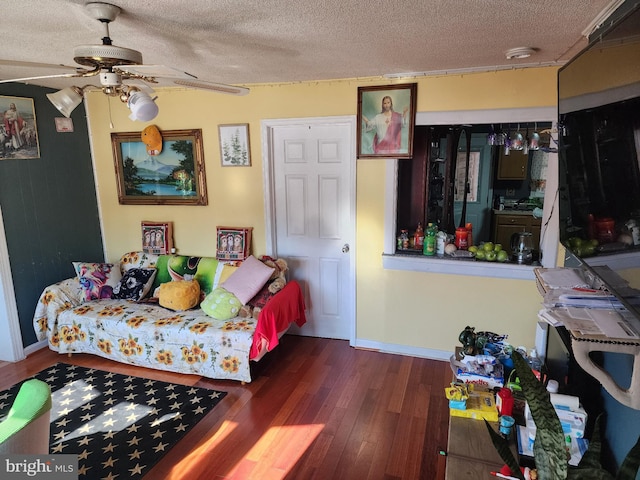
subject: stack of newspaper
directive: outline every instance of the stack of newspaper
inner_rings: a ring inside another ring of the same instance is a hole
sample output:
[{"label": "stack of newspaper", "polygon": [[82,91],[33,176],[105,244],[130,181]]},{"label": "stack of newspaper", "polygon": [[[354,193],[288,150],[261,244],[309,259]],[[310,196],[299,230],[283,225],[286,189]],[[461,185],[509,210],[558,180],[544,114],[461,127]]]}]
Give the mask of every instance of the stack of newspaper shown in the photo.
[{"label": "stack of newspaper", "polygon": [[[627,310],[621,301],[607,290],[600,278],[593,275],[588,271],[576,268],[539,268],[534,270],[536,275],[539,289],[543,295],[543,306],[538,315],[540,319],[554,326],[563,326],[575,334],[592,337],[604,337],[613,339],[636,340],[640,339],[639,329],[635,325],[637,321],[635,315]],[[640,291],[630,287],[628,283],[605,266],[600,273],[610,285],[615,285],[616,291],[623,292],[625,301],[631,304],[640,304]]]}]

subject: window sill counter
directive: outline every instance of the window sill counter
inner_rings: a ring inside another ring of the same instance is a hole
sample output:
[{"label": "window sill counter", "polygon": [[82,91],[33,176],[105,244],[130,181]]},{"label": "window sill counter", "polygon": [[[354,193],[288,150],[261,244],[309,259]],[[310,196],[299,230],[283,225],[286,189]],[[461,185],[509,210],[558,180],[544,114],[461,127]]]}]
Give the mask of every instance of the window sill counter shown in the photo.
[{"label": "window sill counter", "polygon": [[502,263],[478,261],[469,259],[456,259],[439,256],[429,257],[417,254],[382,254],[383,269],[448,274],[510,279],[535,280],[534,268],[541,265],[519,265],[515,263]]}]

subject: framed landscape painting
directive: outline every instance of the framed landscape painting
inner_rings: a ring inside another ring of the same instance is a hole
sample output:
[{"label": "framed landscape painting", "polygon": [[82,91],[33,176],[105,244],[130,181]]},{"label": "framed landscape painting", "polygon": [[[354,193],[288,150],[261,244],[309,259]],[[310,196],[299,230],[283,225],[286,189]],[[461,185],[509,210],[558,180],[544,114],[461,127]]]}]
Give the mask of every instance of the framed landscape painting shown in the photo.
[{"label": "framed landscape painting", "polygon": [[5,159],[33,159],[40,158],[40,150],[36,122],[36,118],[33,100],[32,98],[5,96],[0,95],[0,112],[2,112],[2,122],[0,122],[0,160]]},{"label": "framed landscape painting", "polygon": [[357,132],[357,152],[358,158],[392,158],[397,159],[412,158],[413,152],[413,135],[415,122],[416,108],[417,83],[367,87],[358,87]]},{"label": "framed landscape painting", "polygon": [[141,132],[111,133],[111,139],[116,171],[119,204],[135,205],[208,205],[202,138],[202,131],[199,129],[187,130],[162,131],[163,147],[160,154],[154,155],[148,152],[146,144],[141,141]]}]

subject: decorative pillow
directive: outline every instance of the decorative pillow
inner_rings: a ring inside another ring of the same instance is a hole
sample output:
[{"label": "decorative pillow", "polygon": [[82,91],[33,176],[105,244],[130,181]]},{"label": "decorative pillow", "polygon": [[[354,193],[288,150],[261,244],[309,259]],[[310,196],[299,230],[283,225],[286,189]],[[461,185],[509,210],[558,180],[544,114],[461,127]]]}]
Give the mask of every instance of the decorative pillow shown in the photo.
[{"label": "decorative pillow", "polygon": [[208,315],[218,320],[227,320],[238,316],[240,309],[242,305],[235,295],[220,286],[207,295],[200,305],[200,308]]},{"label": "decorative pillow", "polygon": [[118,284],[113,290],[112,299],[125,299],[132,300],[137,302],[143,299],[149,292],[153,283],[156,273],[156,268],[132,268],[127,270]]},{"label": "decorative pillow", "polygon": [[116,285],[118,284],[122,276],[118,265],[110,263],[98,263],[72,262],[75,270],[86,301],[104,298],[110,298]]},{"label": "decorative pillow", "polygon": [[221,286],[236,296],[243,305],[247,304],[260,290],[274,272],[274,268],[269,267],[253,256],[248,256],[238,268]]},{"label": "decorative pillow", "polygon": [[180,280],[161,284],[158,293],[158,300],[160,305],[166,308],[179,311],[183,310],[187,310],[197,306],[200,301],[200,284],[195,280]]},{"label": "decorative pillow", "polygon": [[218,283],[221,284],[225,282],[239,267],[234,265],[226,264],[222,264],[222,269],[217,269],[220,270],[220,274],[218,279]]}]

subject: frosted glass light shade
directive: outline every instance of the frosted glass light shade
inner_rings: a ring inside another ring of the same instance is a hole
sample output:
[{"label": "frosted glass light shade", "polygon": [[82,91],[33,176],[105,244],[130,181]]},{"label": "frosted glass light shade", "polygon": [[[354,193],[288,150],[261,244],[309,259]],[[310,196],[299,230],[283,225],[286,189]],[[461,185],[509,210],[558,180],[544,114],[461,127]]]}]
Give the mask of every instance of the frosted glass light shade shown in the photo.
[{"label": "frosted glass light shade", "polygon": [[71,87],[67,87],[57,92],[45,95],[50,101],[65,117],[69,118],[73,110],[82,102],[83,96],[82,90],[77,87],[73,86]]},{"label": "frosted glass light shade", "polygon": [[131,111],[129,118],[132,120],[147,121],[154,119],[157,115],[159,110],[157,105],[149,95],[140,91],[135,91],[128,97],[127,105]]}]

